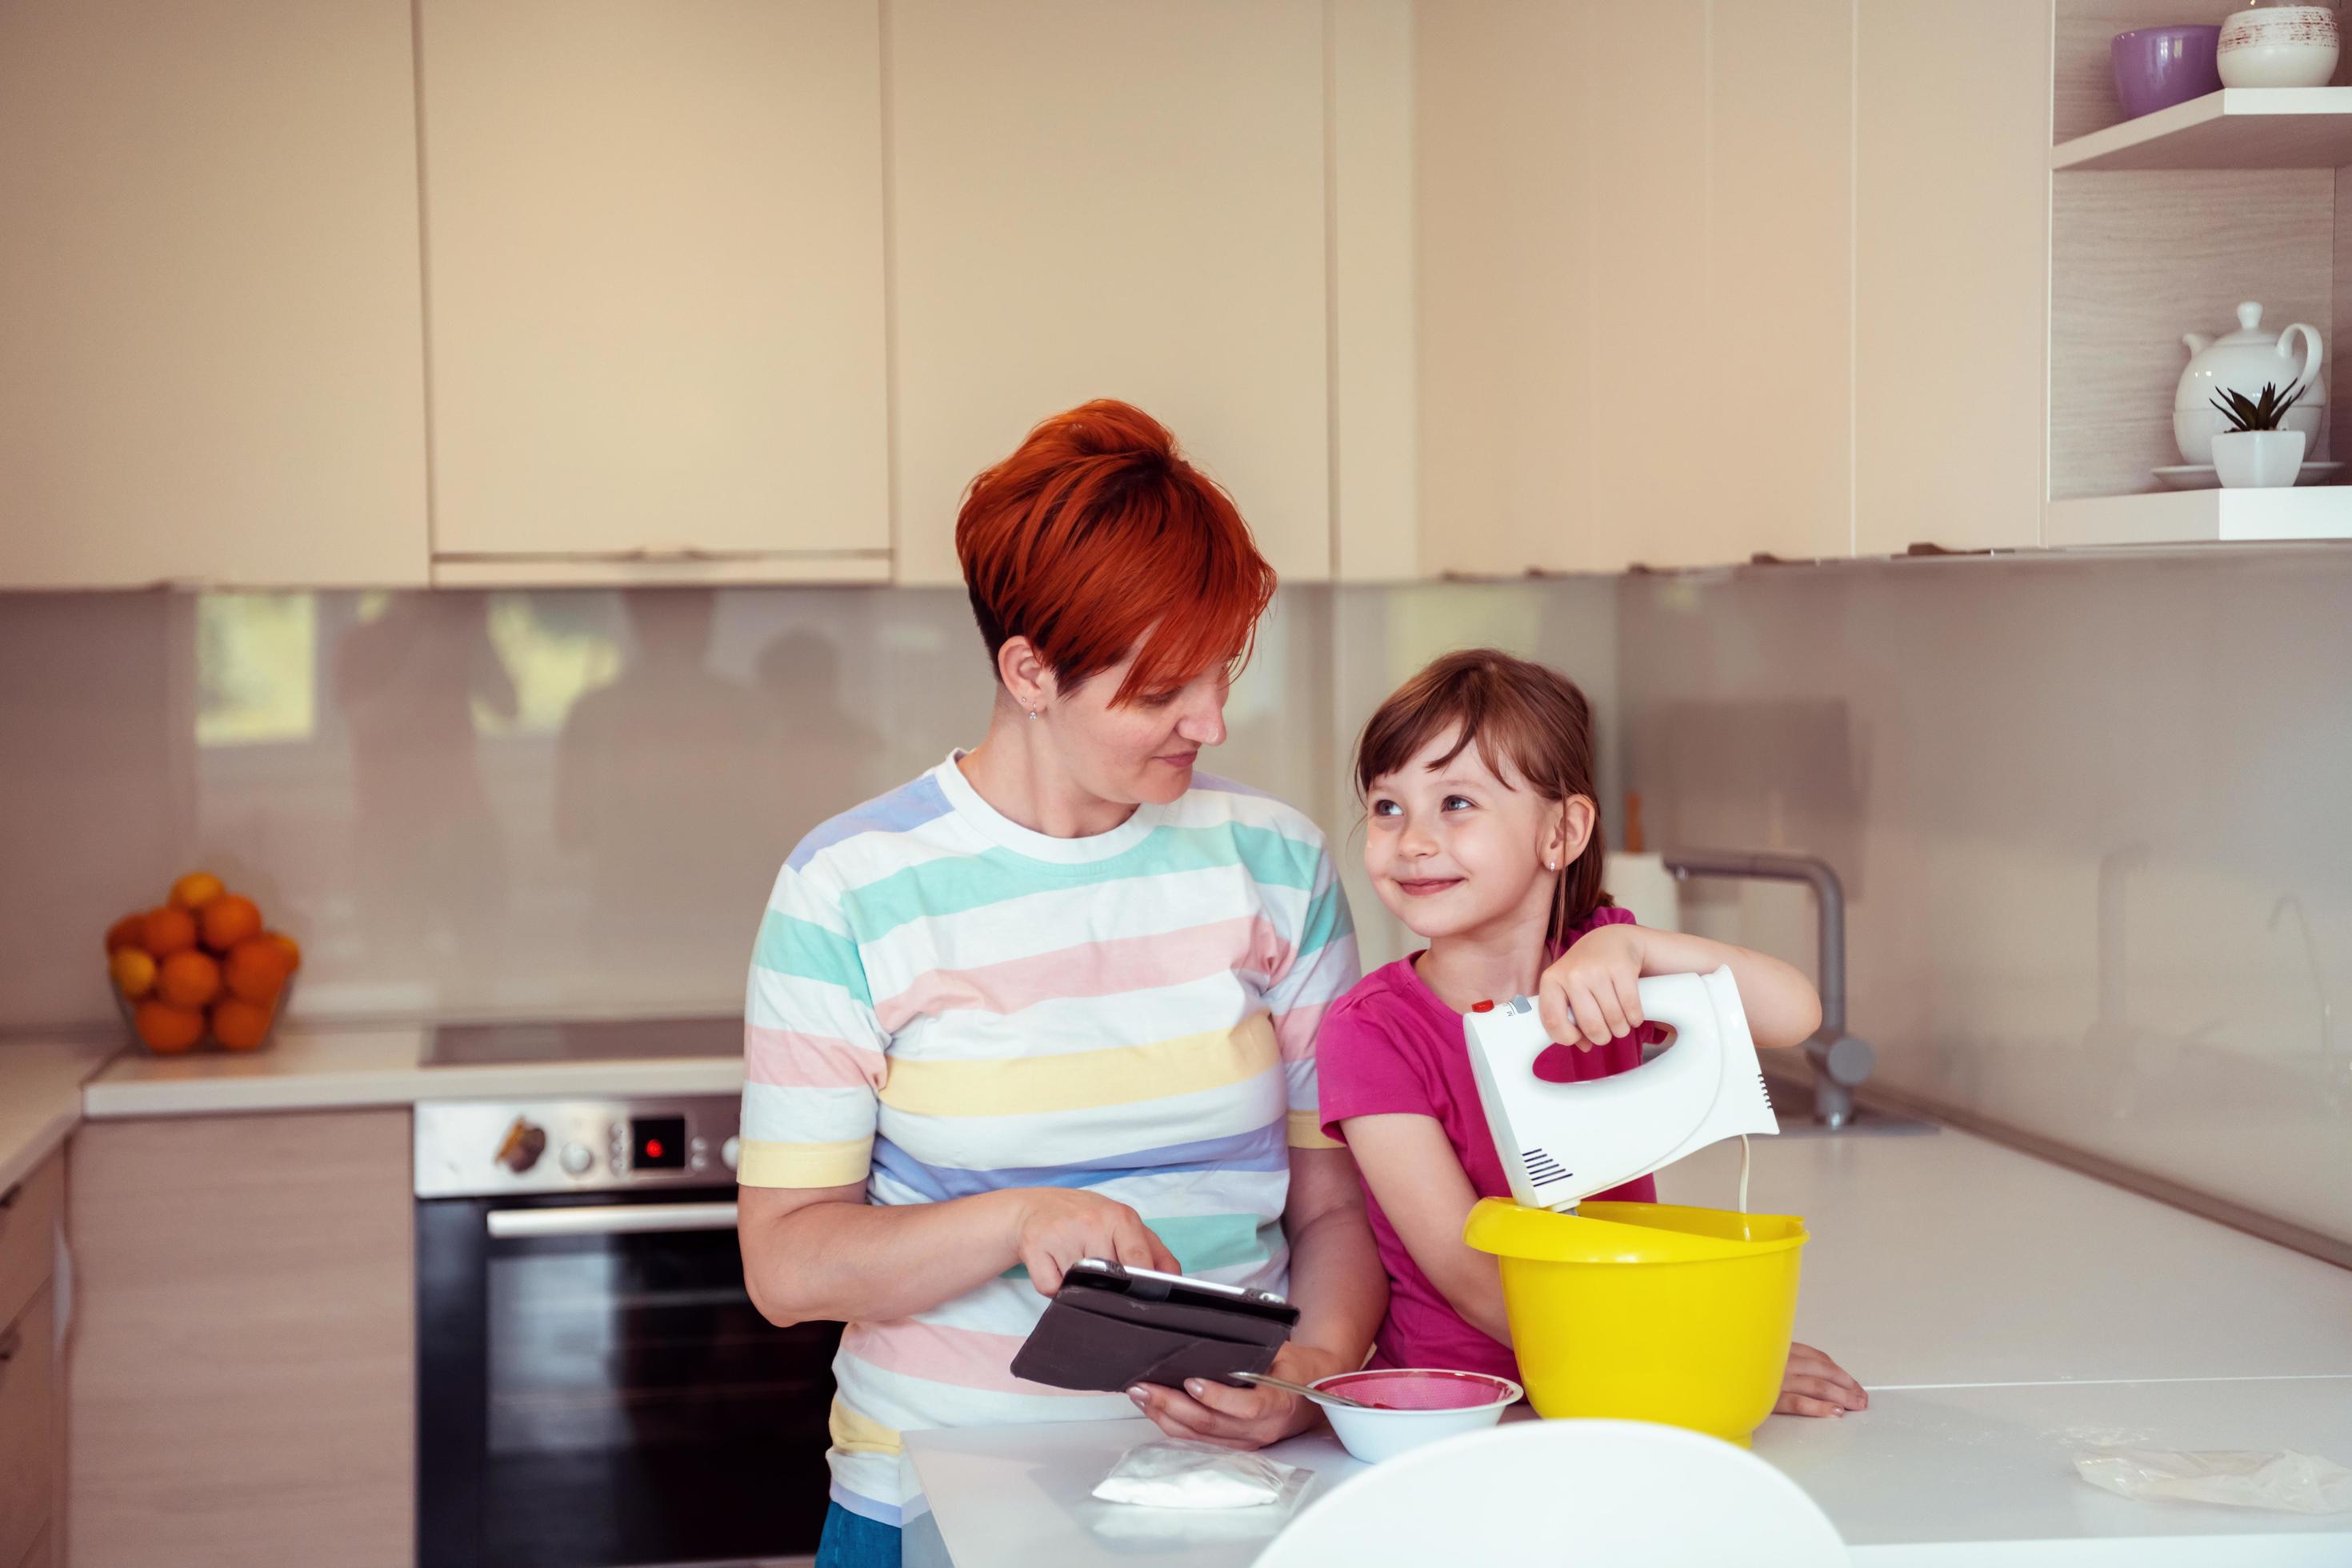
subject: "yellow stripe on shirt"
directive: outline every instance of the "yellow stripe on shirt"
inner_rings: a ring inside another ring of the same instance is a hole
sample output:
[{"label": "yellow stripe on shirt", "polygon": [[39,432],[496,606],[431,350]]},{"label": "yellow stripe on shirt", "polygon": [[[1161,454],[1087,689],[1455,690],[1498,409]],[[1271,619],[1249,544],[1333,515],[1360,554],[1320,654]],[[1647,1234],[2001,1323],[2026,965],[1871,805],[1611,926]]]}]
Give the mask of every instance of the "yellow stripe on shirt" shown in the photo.
[{"label": "yellow stripe on shirt", "polygon": [[829,1430],[835,1447],[842,1452],[897,1456],[902,1451],[901,1434],[854,1410],[836,1397],[832,1404],[829,1417]]},{"label": "yellow stripe on shirt", "polygon": [[751,1186],[785,1188],[824,1188],[864,1183],[870,1170],[872,1139],[866,1137],[835,1142],[800,1143],[744,1140],[740,1145],[738,1173],[739,1184]]},{"label": "yellow stripe on shirt", "polygon": [[1020,1115],[1127,1104],[1215,1089],[1248,1080],[1278,1066],[1279,1047],[1268,1015],[1262,1011],[1232,1026],[1131,1047],[1024,1058],[929,1061],[896,1056],[879,1100],[900,1113],[940,1117]]},{"label": "yellow stripe on shirt", "polygon": [[1319,1110],[1293,1110],[1287,1113],[1286,1146],[1296,1149],[1324,1149],[1341,1148],[1347,1146],[1340,1141],[1329,1137],[1321,1131],[1322,1119]]}]

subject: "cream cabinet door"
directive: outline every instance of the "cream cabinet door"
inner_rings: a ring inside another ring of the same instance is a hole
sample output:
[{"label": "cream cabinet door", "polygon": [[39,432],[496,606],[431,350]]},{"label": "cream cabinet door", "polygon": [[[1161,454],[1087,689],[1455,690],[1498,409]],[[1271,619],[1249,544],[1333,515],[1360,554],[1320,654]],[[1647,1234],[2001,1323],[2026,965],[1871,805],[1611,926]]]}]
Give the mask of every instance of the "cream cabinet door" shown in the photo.
[{"label": "cream cabinet door", "polygon": [[1856,516],[1862,553],[1894,554],[1922,542],[1957,550],[2039,543],[2046,429],[2052,18],[2047,0],[1979,0],[1961,26],[1945,0],[1872,0],[1858,9],[1856,311]]},{"label": "cream cabinet door", "polygon": [[0,587],[123,586],[176,580],[270,585],[421,584],[426,574],[425,468],[412,33],[408,0],[11,0],[0,8]]},{"label": "cream cabinet door", "polygon": [[1593,0],[1498,0],[1496,4],[1419,7],[1415,52],[1423,570],[1426,573],[1607,572],[1848,553],[1851,547],[1852,29],[1849,0],[1786,0],[1769,6],[1655,0],[1640,7],[1640,47],[1611,47],[1627,27],[1624,6]]},{"label": "cream cabinet door", "polygon": [[976,473],[1012,450],[1038,418],[1095,397],[1122,397],[1164,421],[1196,461],[1230,489],[1276,569],[1291,581],[1328,576],[1330,558],[1322,4],[1318,0],[1189,0],[1181,5],[1034,0],[1014,6],[956,0],[896,0],[889,34],[894,392],[900,580],[930,584],[960,581],[951,536],[961,494]]},{"label": "cream cabinet door", "polygon": [[877,0],[423,0],[419,11],[436,576],[445,582],[541,573],[531,563],[563,556],[647,564],[649,577],[702,562],[751,576],[841,576],[845,559],[886,575],[888,537],[879,25]]}]

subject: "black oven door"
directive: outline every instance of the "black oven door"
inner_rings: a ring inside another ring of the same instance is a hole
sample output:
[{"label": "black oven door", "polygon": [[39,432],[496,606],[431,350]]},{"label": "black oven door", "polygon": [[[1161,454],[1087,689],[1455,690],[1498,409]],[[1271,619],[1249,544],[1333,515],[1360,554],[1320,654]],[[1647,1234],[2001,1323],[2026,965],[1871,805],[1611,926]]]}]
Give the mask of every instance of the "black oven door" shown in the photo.
[{"label": "black oven door", "polygon": [[756,1562],[814,1552],[827,1502],[827,1426],[837,1324],[808,1324],[780,1331],[761,1318],[743,1289],[730,1187],[659,1193],[421,1201],[418,1205],[418,1561],[428,1568],[618,1568],[622,1565]]}]

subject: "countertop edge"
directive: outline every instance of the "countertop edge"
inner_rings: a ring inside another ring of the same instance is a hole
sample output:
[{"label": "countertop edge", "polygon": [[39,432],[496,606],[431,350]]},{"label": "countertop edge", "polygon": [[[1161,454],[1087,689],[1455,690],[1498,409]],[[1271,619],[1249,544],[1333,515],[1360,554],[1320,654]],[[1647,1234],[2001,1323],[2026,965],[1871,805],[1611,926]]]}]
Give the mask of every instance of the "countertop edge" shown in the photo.
[{"label": "countertop edge", "polygon": [[0,1192],[5,1192],[27,1177],[65,1143],[82,1120],[74,1108],[68,1105],[57,1110],[35,1126],[30,1134],[0,1147]]},{"label": "countertop edge", "polygon": [[155,1076],[142,1073],[101,1076],[83,1087],[81,1110],[88,1120],[394,1107],[446,1100],[548,1100],[607,1096],[646,1097],[738,1094],[743,1080],[740,1057],[639,1061],[544,1063],[457,1067],[390,1066],[341,1070],[241,1072],[219,1075]]}]

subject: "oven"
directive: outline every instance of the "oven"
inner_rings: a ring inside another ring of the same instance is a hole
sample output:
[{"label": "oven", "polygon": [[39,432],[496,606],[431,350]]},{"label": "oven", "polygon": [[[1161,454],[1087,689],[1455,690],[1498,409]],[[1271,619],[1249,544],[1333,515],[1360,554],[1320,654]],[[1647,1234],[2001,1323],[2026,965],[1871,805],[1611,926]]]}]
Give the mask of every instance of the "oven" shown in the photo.
[{"label": "oven", "polygon": [[415,1109],[418,1562],[429,1568],[621,1568],[652,1564],[777,1563],[814,1552],[827,1501],[825,1452],[837,1324],[773,1328],[754,1309],[742,1284],[732,1179],[739,1103],[732,1096],[518,1103],[424,1101]]}]

